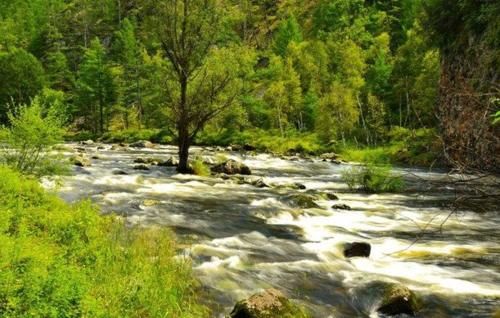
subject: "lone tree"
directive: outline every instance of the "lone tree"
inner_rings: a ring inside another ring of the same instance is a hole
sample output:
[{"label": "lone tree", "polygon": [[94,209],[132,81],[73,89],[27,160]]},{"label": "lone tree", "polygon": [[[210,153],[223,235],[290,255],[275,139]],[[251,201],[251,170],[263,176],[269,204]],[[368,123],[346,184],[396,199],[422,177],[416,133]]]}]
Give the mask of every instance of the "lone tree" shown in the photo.
[{"label": "lone tree", "polygon": [[245,72],[242,68],[249,54],[238,55],[244,51],[226,41],[229,30],[223,18],[225,14],[224,1],[216,0],[147,0],[145,8],[149,17],[148,29],[154,32],[171,70],[167,73],[166,92],[168,109],[167,113],[172,125],[176,127],[179,150],[179,160],[178,171],[182,173],[190,172],[188,161],[190,147],[197,134],[202,130],[206,123],[234,104],[242,86],[242,76]]}]

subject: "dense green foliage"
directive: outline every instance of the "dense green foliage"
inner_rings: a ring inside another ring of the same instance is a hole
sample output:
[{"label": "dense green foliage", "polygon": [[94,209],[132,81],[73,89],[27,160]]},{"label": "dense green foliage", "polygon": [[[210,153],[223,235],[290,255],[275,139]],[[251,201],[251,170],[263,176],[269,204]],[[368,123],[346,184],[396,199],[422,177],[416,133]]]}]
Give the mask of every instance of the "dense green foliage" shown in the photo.
[{"label": "dense green foliage", "polygon": [[36,97],[29,106],[23,105],[8,114],[9,122],[8,128],[0,128],[0,143],[4,143],[5,147],[0,154],[0,163],[3,162],[26,174],[44,175],[64,171],[65,165],[54,155],[50,153],[51,147],[63,141],[64,131],[62,128],[63,124],[63,120],[58,112],[57,104],[43,105],[42,97]]},{"label": "dense green foliage", "polygon": [[372,193],[395,192],[401,191],[404,187],[404,183],[401,177],[391,172],[390,166],[384,165],[377,165],[370,164],[356,167],[355,167],[342,171],[342,178],[351,190],[356,189]]},{"label": "dense green foliage", "polygon": [[191,276],[190,265],[187,261],[176,258],[175,248],[171,234],[165,229],[129,229],[118,218],[102,215],[88,201],[69,206],[55,196],[45,193],[36,181],[28,180],[0,165],[0,267],[0,316],[7,317],[204,317],[208,315],[205,308],[197,305],[194,290],[196,285]]}]

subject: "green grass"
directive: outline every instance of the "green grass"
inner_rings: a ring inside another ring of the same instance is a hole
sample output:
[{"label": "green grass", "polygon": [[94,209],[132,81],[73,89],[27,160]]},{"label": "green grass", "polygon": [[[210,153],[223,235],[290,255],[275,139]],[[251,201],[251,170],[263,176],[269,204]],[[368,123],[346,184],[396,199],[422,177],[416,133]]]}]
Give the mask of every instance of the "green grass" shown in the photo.
[{"label": "green grass", "polygon": [[210,168],[205,164],[201,158],[195,158],[190,164],[192,170],[195,175],[202,176],[207,177],[205,176],[210,176],[211,172]]},{"label": "green grass", "polygon": [[87,201],[71,205],[65,203],[54,195],[47,194],[36,181],[25,178],[5,167],[0,167],[0,317],[207,317],[207,309],[198,304],[196,293],[197,284],[192,275],[189,262],[175,257],[175,244],[170,232],[163,229],[152,228],[148,229],[128,228],[117,217],[101,216],[97,208]]},{"label": "green grass", "polygon": [[431,129],[420,129],[412,131],[401,127],[396,127],[391,130],[389,134],[389,141],[381,146],[375,147],[357,147],[350,144],[338,148],[338,150],[343,159],[348,161],[375,164],[405,164],[415,166],[429,166],[442,163],[440,142],[436,135],[435,131]]},{"label": "green grass", "polygon": [[354,167],[347,169],[342,172],[342,180],[347,183],[348,187],[352,190],[361,190],[365,192],[373,193],[396,192],[401,192],[404,188],[404,183],[401,176],[395,174],[391,171],[391,167],[387,165],[374,165],[370,164],[365,166]]},{"label": "green grass", "polygon": [[141,130],[131,129],[129,130],[112,131],[104,133],[102,136],[96,136],[89,132],[81,132],[74,134],[69,133],[65,135],[65,139],[69,141],[84,141],[89,139],[94,140],[98,140],[107,143],[131,143],[143,140],[152,141],[150,142],[165,144],[172,144],[175,138],[168,132],[164,130],[156,129],[143,129]]},{"label": "green grass", "polygon": [[314,154],[318,154],[329,151],[328,147],[321,144],[315,134],[307,133],[302,134],[296,133],[291,133],[284,137],[280,136],[278,131],[268,131],[256,129],[250,129],[252,130],[238,131],[225,130],[222,132],[208,132],[206,131],[199,135],[196,142],[201,145],[220,146],[228,146],[233,144],[240,145],[248,144],[254,146],[259,152],[269,152],[277,154],[293,154],[297,153]]}]

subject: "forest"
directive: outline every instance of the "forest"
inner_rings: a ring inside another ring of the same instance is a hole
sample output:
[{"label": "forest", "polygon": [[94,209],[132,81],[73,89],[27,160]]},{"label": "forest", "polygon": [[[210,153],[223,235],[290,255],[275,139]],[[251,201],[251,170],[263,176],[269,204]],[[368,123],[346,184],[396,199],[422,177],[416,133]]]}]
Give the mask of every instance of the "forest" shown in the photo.
[{"label": "forest", "polygon": [[[319,152],[324,149],[362,148],[396,144],[405,146],[387,149],[395,161],[428,165],[443,155],[448,162],[463,168],[497,168],[498,130],[492,124],[494,114],[498,112],[498,4],[478,1],[249,1],[170,2],[166,1],[74,1],[38,0],[34,1],[3,1],[0,5],[1,32],[0,43],[1,86],[0,91],[0,121],[6,125],[8,112],[38,96],[43,105],[56,107],[75,138],[91,137],[117,141],[135,136],[134,132],[143,131],[143,137],[189,145],[196,143],[226,145],[251,141],[267,150]],[[281,149],[275,145],[287,142],[291,149]]]},{"label": "forest", "polygon": [[[483,275],[499,260],[498,212],[500,147],[500,2],[483,0],[0,0],[0,317],[224,317],[239,318],[308,317],[365,317],[376,311],[383,316],[414,315],[421,317],[500,317],[500,276],[496,273],[490,282],[469,278]],[[365,255],[367,240],[372,244],[372,258],[384,254],[376,248],[395,248],[393,264],[412,262],[413,269],[439,279],[422,287],[405,276],[389,275],[389,264],[367,265],[355,258],[351,268],[339,261]],[[443,235],[443,227],[448,224],[468,235],[463,241]],[[490,246],[472,234],[478,226],[493,239]],[[270,299],[279,304],[270,311],[252,311]],[[351,284],[360,275],[380,275],[362,285]],[[470,228],[454,223],[461,212]],[[447,265],[461,268],[453,274],[444,272]],[[337,268],[350,275],[332,278]],[[340,227],[330,232],[323,223]],[[472,295],[459,291],[469,285]],[[418,300],[414,290],[425,291]],[[472,301],[482,304],[473,309]]]}]

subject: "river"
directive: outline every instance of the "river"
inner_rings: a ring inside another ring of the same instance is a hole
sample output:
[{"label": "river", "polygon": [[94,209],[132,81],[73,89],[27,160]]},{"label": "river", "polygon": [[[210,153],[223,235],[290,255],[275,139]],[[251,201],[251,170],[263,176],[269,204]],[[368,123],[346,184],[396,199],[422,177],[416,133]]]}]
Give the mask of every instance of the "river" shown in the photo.
[{"label": "river", "polygon": [[[417,317],[492,317],[500,307],[500,214],[496,211],[480,214],[462,211],[451,216],[439,232],[439,226],[450,213],[445,203],[454,190],[448,185],[430,186],[416,177],[437,181],[446,177],[446,173],[412,169],[397,169],[398,173],[414,175],[408,190],[401,194],[364,194],[350,191],[340,177],[342,169],[350,168],[348,164],[338,165],[316,159],[282,159],[265,154],[246,155],[234,152],[216,152],[212,149],[194,147],[191,153],[212,161],[222,156],[242,161],[252,169],[253,178],[260,177],[273,188],[260,188],[228,179],[177,174],[174,168],[151,166],[149,171],[133,170],[136,158],[165,158],[176,153],[176,147],[160,146],[155,149],[132,149],[112,150],[109,144],[98,150],[96,145],[82,146],[70,143],[70,148],[85,147],[88,156],[97,155],[89,168],[75,168],[74,175],[65,178],[57,190],[61,197],[70,202],[89,197],[100,205],[105,213],[116,213],[127,218],[128,223],[136,225],[160,225],[170,227],[176,232],[182,248],[180,255],[192,258],[194,272],[208,294],[215,318],[227,315],[236,301],[268,287],[280,288],[291,298],[307,306],[315,317],[377,317],[376,308],[379,297],[364,287],[374,281],[400,282],[419,294],[425,304]],[[290,202],[289,195],[307,191],[334,192],[340,199],[336,201],[318,200],[319,208],[300,209]],[[344,258],[342,246],[345,242],[369,242],[373,250],[369,258]],[[331,205],[340,203],[350,205],[351,211],[333,209]],[[302,183],[307,190],[296,190],[283,185]],[[418,240],[423,228],[427,233]]]}]

